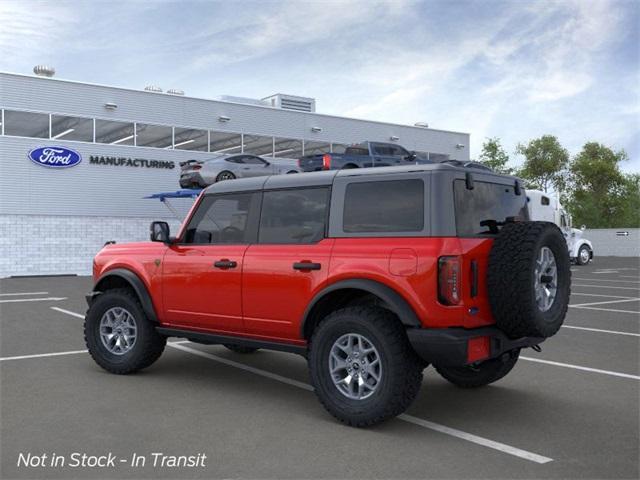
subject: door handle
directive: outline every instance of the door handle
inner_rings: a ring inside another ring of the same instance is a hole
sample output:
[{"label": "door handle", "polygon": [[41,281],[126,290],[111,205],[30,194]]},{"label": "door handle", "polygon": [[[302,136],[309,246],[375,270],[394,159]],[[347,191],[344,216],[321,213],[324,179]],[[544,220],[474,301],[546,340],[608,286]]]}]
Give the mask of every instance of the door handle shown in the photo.
[{"label": "door handle", "polygon": [[295,262],[293,265],[293,269],[298,270],[306,271],[315,270],[320,270],[321,268],[321,264],[319,263],[315,263],[307,261],[302,261],[304,262]]},{"label": "door handle", "polygon": [[231,261],[227,259],[223,259],[215,262],[213,266],[216,268],[225,269],[236,268],[237,266],[237,262],[235,261]]}]

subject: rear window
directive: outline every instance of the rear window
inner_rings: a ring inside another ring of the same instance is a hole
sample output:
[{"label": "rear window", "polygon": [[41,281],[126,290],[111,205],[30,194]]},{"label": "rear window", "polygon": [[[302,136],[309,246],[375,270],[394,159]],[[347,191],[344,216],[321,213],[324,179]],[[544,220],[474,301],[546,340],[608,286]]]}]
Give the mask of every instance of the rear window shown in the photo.
[{"label": "rear window", "polygon": [[424,182],[419,179],[352,183],[347,185],[344,203],[343,230],[348,233],[379,232],[418,232],[424,230]]},{"label": "rear window", "polygon": [[457,232],[459,236],[473,236],[491,233],[488,226],[482,226],[481,221],[494,220],[498,222],[503,222],[509,217],[520,217],[528,221],[528,214],[525,195],[515,195],[513,186],[475,181],[473,190],[468,190],[464,180],[454,180],[454,189]]}]

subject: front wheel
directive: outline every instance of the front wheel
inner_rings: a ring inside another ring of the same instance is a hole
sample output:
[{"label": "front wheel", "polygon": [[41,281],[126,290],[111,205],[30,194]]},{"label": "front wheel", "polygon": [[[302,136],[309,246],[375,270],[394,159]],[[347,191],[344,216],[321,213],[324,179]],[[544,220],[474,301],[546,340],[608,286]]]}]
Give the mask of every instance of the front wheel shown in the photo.
[{"label": "front wheel", "polygon": [[591,258],[590,250],[588,246],[586,245],[582,245],[579,249],[576,261],[578,265],[584,265],[588,264]]},{"label": "front wheel", "polygon": [[84,330],[85,342],[91,356],[97,364],[109,372],[117,374],[129,374],[145,368],[154,363],[161,356],[166,344],[166,337],[158,334],[153,325],[147,318],[137,297],[129,289],[112,289],[103,293],[95,299],[85,317]]},{"label": "front wheel", "polygon": [[514,368],[519,356],[519,350],[506,353],[498,358],[488,360],[477,365],[473,365],[458,367],[451,367],[435,366],[438,373],[444,378],[456,386],[464,388],[475,388],[487,385],[495,382],[506,376]]},{"label": "front wheel", "polygon": [[346,424],[358,427],[371,426],[398,415],[406,410],[420,390],[423,368],[408,341],[403,327],[396,316],[387,310],[378,307],[362,306],[344,308],[329,315],[315,330],[310,343],[309,364],[312,383],[316,394],[323,405],[334,417]]}]

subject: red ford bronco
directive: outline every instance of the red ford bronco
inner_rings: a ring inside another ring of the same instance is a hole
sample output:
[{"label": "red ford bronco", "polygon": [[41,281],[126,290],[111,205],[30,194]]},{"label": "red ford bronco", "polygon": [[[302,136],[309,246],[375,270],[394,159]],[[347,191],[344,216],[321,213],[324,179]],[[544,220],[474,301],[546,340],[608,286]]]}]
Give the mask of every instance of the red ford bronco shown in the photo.
[{"label": "red ford bronco", "polygon": [[298,353],[308,358],[311,380],[318,398],[332,415],[351,426],[368,426],[402,413],[418,395],[425,367],[431,365],[447,380],[461,387],[479,387],[499,380],[512,370],[522,348],[534,348],[558,331],[566,314],[570,291],[570,265],[566,243],[558,227],[551,223],[529,221],[524,190],[516,178],[456,165],[437,164],[368,169],[355,169],[217,182],[202,192],[175,238],[164,221],[151,223],[151,242],[107,245],[95,257],[93,269],[95,287],[89,296],[84,331],[89,352],[100,366],[116,374],[128,374],[152,365],[162,353],[168,337],[180,337],[203,344],[221,344],[235,352],[248,354],[262,348]]}]

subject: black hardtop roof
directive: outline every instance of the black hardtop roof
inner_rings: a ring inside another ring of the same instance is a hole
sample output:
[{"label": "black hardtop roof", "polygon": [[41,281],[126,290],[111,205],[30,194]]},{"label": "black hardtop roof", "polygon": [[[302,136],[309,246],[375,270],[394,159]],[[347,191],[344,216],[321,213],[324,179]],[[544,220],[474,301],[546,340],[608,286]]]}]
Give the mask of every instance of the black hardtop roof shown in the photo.
[{"label": "black hardtop roof", "polygon": [[433,163],[402,166],[366,168],[335,170],[269,176],[229,180],[218,182],[206,188],[203,193],[210,194],[276,189],[332,185],[336,177],[388,176],[394,174],[430,172],[437,171],[450,171],[476,174],[483,176],[491,176],[502,179],[511,179],[515,181],[515,177],[482,170],[477,170],[445,163]]}]

